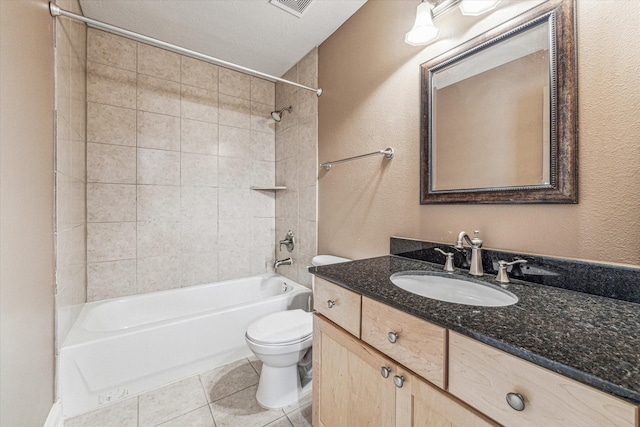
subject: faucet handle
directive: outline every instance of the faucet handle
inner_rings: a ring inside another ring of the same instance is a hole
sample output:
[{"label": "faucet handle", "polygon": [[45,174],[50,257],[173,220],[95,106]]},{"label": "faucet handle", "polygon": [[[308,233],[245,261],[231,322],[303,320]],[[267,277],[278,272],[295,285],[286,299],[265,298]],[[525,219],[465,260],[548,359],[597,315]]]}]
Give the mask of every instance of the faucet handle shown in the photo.
[{"label": "faucet handle", "polygon": [[475,238],[471,239],[472,245],[473,247],[480,248],[482,247],[483,241],[479,236],[480,232],[479,230],[475,230],[474,233],[474,237]]},{"label": "faucet handle", "polygon": [[499,269],[496,277],[496,281],[503,283],[510,283],[509,276],[508,277],[507,267],[516,264],[523,264],[527,263],[527,260],[520,259],[516,259],[515,261],[509,262],[503,260],[499,260],[498,263]]},{"label": "faucet handle", "polygon": [[446,256],[446,261],[442,269],[448,272],[453,272],[454,270],[453,261],[454,253],[450,252],[446,252],[439,248],[434,248],[434,250]]}]

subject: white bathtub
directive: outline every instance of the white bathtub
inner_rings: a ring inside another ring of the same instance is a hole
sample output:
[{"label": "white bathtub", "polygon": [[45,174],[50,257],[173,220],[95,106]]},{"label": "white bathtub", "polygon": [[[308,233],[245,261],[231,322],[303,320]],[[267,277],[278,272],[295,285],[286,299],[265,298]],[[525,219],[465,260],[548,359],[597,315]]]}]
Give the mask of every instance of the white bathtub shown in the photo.
[{"label": "white bathtub", "polygon": [[266,275],[114,299],[86,304],[82,310],[60,352],[60,393],[65,417],[71,417],[91,410],[103,405],[231,362],[251,355],[243,337],[251,321],[270,313],[295,308],[307,309],[311,290],[279,275]]}]

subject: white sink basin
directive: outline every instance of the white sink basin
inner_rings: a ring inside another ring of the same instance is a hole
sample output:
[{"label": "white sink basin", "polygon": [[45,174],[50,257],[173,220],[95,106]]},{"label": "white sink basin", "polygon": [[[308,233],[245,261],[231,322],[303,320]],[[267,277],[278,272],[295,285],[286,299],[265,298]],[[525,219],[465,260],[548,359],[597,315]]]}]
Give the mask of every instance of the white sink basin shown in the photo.
[{"label": "white sink basin", "polygon": [[518,296],[497,286],[485,283],[481,283],[420,271],[408,271],[393,274],[390,279],[393,284],[409,292],[429,298],[447,302],[469,305],[494,307],[499,306],[506,306],[514,304],[518,301]]}]

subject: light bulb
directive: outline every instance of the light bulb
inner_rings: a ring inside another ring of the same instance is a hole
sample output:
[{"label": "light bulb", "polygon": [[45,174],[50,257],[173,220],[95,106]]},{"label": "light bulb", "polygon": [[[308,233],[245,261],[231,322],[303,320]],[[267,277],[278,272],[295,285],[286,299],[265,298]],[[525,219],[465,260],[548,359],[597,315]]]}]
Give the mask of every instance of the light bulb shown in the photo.
[{"label": "light bulb", "polygon": [[433,23],[431,11],[431,6],[427,3],[423,2],[417,7],[416,18],[413,28],[405,35],[405,43],[414,46],[425,45],[437,39],[439,32],[438,28]]}]

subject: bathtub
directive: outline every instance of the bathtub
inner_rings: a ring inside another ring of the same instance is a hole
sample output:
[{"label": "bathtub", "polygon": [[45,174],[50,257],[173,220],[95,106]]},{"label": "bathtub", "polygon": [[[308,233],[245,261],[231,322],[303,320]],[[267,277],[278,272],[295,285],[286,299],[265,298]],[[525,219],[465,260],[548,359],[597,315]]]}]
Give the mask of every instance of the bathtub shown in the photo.
[{"label": "bathtub", "polygon": [[60,351],[60,395],[65,417],[71,417],[141,392],[227,364],[252,354],[245,342],[244,335],[249,324],[258,318],[273,312],[298,308],[308,310],[312,290],[279,275],[264,275],[203,285],[120,298],[85,304]]}]

